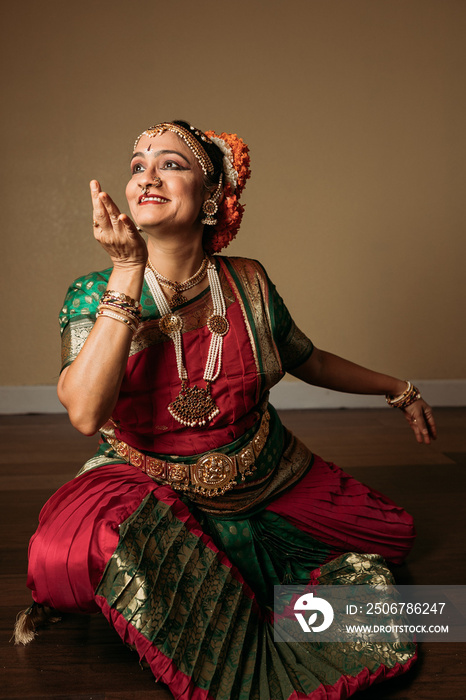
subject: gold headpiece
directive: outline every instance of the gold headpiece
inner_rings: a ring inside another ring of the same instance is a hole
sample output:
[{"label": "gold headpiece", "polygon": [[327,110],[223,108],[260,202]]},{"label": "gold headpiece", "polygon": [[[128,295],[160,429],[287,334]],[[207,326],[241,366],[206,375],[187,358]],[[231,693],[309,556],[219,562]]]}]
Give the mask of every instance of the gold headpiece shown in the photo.
[{"label": "gold headpiece", "polygon": [[[149,128],[140,134],[135,141],[134,148],[135,149],[141,137],[145,135],[151,138],[164,133],[166,131],[170,131],[178,135],[186,144],[190,149],[196,158],[206,176],[214,173],[214,167],[211,160],[205,151],[190,131],[179,125],[171,123],[160,123]],[[204,142],[211,143],[211,140],[201,132],[190,127]]]}]

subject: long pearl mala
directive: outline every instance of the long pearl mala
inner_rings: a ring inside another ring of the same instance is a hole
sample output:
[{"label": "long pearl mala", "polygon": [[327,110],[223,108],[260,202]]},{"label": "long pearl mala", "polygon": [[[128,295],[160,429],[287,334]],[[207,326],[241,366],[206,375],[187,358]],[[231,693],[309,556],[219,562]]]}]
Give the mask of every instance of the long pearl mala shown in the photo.
[{"label": "long pearl mala", "polygon": [[[214,382],[218,377],[221,370],[223,342],[224,335],[228,332],[229,326],[226,316],[226,305],[217,271],[214,264],[210,262],[207,271],[211,292],[213,304],[213,313],[209,318],[207,322],[208,327],[212,335],[210,344],[209,351],[203,378],[207,382]],[[217,371],[215,373],[215,367],[217,367]]]},{"label": "long pearl mala", "polygon": [[229,326],[226,316],[226,305],[217,271],[214,263],[210,258],[207,267],[207,272],[213,303],[213,312],[207,322],[211,337],[207,360],[203,378],[206,383],[206,388],[188,387],[188,374],[183,362],[182,337],[181,333],[183,322],[180,316],[172,311],[166,299],[159,282],[152,268],[146,267],[145,277],[150,290],[161,314],[159,325],[161,331],[170,337],[174,344],[178,374],[181,382],[181,389],[177,397],[168,407],[169,412],[180,423],[191,427],[204,426],[220,413],[210,393],[210,385],[220,374],[222,362],[223,336],[228,332]]}]

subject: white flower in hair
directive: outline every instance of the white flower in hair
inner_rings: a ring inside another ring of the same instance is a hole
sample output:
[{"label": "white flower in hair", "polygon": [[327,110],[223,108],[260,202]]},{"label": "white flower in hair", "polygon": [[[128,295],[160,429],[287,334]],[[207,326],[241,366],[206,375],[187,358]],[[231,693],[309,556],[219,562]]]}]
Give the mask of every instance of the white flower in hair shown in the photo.
[{"label": "white flower in hair", "polygon": [[223,162],[223,167],[226,181],[231,187],[234,193],[236,189],[238,180],[238,175],[233,164],[233,154],[232,150],[228,144],[220,138],[215,136],[211,137],[211,141],[215,143],[224,155]]}]

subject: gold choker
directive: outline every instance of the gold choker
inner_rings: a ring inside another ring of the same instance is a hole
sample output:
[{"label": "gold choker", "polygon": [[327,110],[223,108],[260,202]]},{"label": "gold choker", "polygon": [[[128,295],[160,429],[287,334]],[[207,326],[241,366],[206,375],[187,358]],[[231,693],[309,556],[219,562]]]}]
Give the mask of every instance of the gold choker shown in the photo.
[{"label": "gold choker", "polygon": [[155,269],[150,260],[147,261],[147,265],[153,273],[160,284],[165,287],[170,289],[175,292],[169,301],[170,308],[173,308],[187,302],[189,300],[181,293],[198,285],[205,277],[207,273],[208,260],[207,255],[203,260],[200,267],[196,273],[183,282],[179,283],[168,279]]}]

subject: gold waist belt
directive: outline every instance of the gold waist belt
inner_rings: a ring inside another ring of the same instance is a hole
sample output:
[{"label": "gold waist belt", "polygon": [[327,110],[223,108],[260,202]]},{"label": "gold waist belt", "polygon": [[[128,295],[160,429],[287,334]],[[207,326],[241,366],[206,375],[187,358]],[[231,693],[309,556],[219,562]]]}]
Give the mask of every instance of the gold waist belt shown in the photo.
[{"label": "gold waist belt", "polygon": [[262,417],[259,429],[250,442],[235,455],[228,455],[221,452],[210,452],[203,455],[193,464],[173,463],[147,455],[133,448],[125,442],[108,437],[106,439],[120,457],[130,464],[136,467],[160,483],[170,485],[173,489],[181,491],[190,491],[211,497],[222,495],[237,484],[236,477],[240,474],[242,482],[256,470],[255,461],[265,446],[269,432],[270,414],[266,411]]}]

